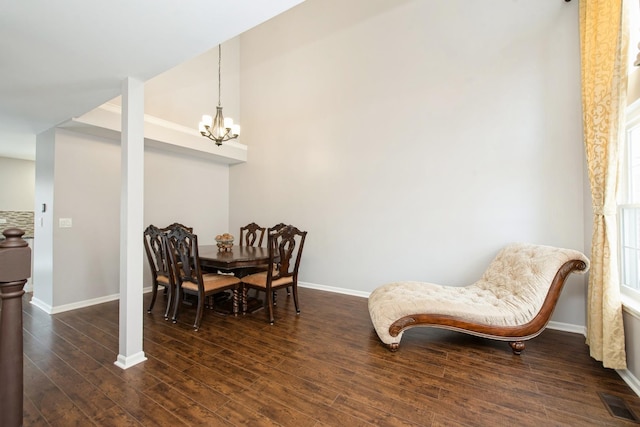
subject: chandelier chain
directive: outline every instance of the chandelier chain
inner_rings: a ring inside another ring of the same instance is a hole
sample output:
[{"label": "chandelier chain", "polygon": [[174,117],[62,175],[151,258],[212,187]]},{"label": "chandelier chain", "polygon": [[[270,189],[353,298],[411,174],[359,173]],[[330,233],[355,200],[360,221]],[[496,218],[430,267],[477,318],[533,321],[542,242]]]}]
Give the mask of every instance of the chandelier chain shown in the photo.
[{"label": "chandelier chain", "polygon": [[218,106],[221,106],[221,45],[219,44],[219,52],[218,71]]}]

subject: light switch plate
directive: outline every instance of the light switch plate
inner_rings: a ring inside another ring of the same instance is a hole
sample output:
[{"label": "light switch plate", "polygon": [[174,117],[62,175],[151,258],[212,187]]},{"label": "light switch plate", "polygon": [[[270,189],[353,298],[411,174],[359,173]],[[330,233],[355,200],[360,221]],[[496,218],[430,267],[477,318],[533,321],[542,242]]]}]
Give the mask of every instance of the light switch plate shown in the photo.
[{"label": "light switch plate", "polygon": [[72,226],[72,219],[70,218],[59,218],[59,228],[71,228]]}]

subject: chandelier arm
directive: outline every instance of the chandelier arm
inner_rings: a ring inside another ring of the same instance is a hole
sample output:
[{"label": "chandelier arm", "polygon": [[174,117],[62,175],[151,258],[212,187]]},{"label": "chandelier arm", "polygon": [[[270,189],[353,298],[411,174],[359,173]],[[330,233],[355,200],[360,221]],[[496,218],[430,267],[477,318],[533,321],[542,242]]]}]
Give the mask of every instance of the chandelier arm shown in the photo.
[{"label": "chandelier arm", "polygon": [[210,128],[207,128],[207,132],[201,132],[202,136],[204,136],[211,140],[218,142],[223,142],[238,138],[238,135],[232,134],[231,135],[230,130],[226,130],[226,132],[221,137],[217,137],[213,135],[209,129]]}]

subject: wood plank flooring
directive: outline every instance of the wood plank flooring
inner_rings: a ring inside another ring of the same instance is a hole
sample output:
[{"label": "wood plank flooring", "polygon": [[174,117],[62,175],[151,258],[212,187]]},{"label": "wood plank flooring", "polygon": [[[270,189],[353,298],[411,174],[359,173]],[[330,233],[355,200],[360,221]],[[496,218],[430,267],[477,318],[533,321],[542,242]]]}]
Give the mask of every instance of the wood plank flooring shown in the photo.
[{"label": "wood plank flooring", "polygon": [[[549,330],[530,342],[521,356],[514,356],[507,344],[431,328],[415,328],[405,333],[398,353],[391,353],[379,341],[370,322],[366,299],[302,288],[300,292],[301,315],[296,317],[291,297],[280,291],[274,326],[268,325],[264,309],[246,316],[232,317],[206,311],[198,333],[191,328],[195,311],[185,307],[177,325],[164,320],[161,295],[152,314],[144,314],[144,350],[148,360],[125,371],[113,365],[118,353],[118,302],[113,302],[50,316],[29,304],[29,295],[24,296],[24,426],[239,426],[507,426],[608,426],[637,424],[612,417],[597,394],[603,392],[621,397],[640,416],[640,398],[612,371],[590,358],[582,335]],[[151,296],[145,294],[145,308]]]}]

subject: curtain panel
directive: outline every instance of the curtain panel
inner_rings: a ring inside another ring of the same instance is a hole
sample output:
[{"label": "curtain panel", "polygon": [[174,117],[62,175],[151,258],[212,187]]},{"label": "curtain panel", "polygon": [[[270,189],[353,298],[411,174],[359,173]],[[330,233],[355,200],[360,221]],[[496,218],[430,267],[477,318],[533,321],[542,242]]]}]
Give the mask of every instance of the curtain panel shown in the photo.
[{"label": "curtain panel", "polygon": [[618,271],[617,247],[616,194],[620,161],[620,153],[624,136],[624,109],[626,105],[628,30],[623,0],[581,0],[579,5],[584,141],[593,206],[593,230],[587,304],[587,341],[592,358],[603,362],[605,368],[626,369],[626,356]]}]

